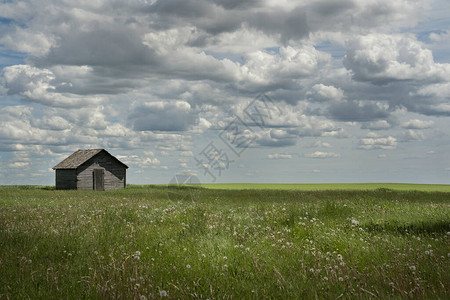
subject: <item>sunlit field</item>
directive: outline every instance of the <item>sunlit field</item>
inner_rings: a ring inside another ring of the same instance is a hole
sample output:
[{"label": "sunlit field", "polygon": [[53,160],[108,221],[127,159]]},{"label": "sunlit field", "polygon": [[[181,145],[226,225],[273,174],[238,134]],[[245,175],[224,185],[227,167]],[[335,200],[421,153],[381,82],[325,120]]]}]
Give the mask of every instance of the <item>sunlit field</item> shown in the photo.
[{"label": "sunlit field", "polygon": [[351,183],[329,184],[278,184],[256,183],[226,183],[224,184],[202,184],[201,186],[206,188],[221,189],[269,189],[292,190],[314,191],[315,190],[366,190],[383,189],[383,188],[395,190],[408,191],[422,191],[437,192],[435,191],[444,192],[450,192],[450,185],[428,184],[415,184],[393,183]]},{"label": "sunlit field", "polygon": [[396,187],[365,187],[344,189],[340,186],[309,190],[301,188],[273,189],[272,184],[263,188],[252,185],[235,186],[229,189],[213,189],[224,187],[207,185],[206,187],[131,186],[121,190],[103,192],[55,191],[50,187],[0,187],[0,299],[84,299],[89,298],[122,299],[183,298],[206,299],[262,299],[266,298],[289,299],[338,299],[405,298],[450,299],[450,193],[447,186],[423,186],[406,190]]}]

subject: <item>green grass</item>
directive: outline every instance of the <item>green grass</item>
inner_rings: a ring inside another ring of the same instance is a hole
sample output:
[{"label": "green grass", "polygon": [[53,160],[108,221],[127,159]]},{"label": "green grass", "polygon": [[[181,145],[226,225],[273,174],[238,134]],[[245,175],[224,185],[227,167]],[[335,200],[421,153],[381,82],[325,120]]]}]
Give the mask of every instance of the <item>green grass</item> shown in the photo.
[{"label": "green grass", "polygon": [[416,184],[394,183],[357,183],[309,184],[283,184],[261,183],[226,183],[222,184],[202,184],[201,186],[205,188],[218,189],[231,189],[235,190],[246,189],[263,189],[300,190],[306,191],[319,190],[362,190],[387,189],[406,191],[417,190],[417,191],[440,192],[450,192],[450,185],[434,184]]},{"label": "green grass", "polygon": [[289,299],[419,298],[430,299],[449,299],[450,221],[450,192],[405,191],[376,187],[351,190],[253,189],[213,189],[208,184],[208,189],[200,188],[152,186],[132,186],[122,190],[103,192],[73,191],[55,191],[50,187],[0,187],[0,299],[46,299],[129,298],[262,299],[266,298]]}]

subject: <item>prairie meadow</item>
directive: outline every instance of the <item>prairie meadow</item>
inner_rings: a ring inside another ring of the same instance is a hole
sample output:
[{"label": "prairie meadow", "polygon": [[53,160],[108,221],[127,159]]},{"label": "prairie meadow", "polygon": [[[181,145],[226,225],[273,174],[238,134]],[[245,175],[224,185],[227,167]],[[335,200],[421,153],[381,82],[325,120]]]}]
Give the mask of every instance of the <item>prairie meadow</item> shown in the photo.
[{"label": "prairie meadow", "polygon": [[333,185],[322,189],[292,189],[237,186],[219,190],[218,186],[196,187],[172,187],[147,185],[106,192],[80,191],[55,191],[52,187],[0,186],[0,299],[170,299],[183,298],[206,299],[368,299],[375,298],[386,299],[409,298],[450,299],[449,283],[450,239],[450,193],[447,186],[441,186],[434,192],[432,186],[421,190],[380,188],[333,189]]}]

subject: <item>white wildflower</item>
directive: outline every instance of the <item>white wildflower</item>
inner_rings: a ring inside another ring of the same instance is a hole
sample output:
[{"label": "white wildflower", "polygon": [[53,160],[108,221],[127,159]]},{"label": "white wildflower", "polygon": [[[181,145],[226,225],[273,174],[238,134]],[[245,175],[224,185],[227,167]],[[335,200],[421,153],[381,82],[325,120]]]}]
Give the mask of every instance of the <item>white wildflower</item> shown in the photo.
[{"label": "white wildflower", "polygon": [[167,291],[163,290],[161,290],[160,293],[160,297],[167,297],[168,295]]}]

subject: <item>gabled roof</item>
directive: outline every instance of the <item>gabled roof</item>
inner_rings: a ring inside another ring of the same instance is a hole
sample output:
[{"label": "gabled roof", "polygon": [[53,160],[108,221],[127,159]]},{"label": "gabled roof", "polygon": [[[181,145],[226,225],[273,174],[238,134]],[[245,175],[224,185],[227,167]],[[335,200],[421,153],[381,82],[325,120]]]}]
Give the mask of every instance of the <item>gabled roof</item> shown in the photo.
[{"label": "gabled roof", "polygon": [[78,150],[65,159],[55,166],[53,168],[54,170],[59,169],[75,169],[77,168],[90,159],[101,152],[104,151],[114,159],[123,165],[127,168],[129,167],[126,165],[110,154],[110,153],[103,149],[89,149],[85,150]]}]

